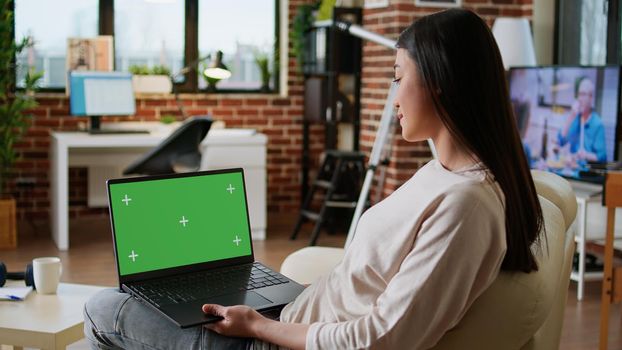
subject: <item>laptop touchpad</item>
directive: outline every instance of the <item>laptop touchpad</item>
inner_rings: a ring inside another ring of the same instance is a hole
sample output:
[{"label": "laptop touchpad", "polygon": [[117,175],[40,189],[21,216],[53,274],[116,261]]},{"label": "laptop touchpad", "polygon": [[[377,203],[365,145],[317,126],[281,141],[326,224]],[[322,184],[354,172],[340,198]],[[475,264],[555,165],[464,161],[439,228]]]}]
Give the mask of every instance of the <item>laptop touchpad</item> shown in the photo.
[{"label": "laptop touchpad", "polygon": [[208,298],[205,303],[219,304],[225,306],[242,305],[246,305],[252,307],[256,307],[272,303],[271,301],[254,292],[250,291],[251,292],[242,292],[225,295],[217,296]]}]

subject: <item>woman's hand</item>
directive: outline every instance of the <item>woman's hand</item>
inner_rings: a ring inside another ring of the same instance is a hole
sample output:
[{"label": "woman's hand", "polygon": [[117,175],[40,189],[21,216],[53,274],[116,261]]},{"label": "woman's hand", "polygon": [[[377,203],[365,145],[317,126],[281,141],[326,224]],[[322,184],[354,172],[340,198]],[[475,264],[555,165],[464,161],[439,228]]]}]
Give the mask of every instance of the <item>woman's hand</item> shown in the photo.
[{"label": "woman's hand", "polygon": [[242,305],[227,307],[215,304],[206,304],[201,308],[204,313],[223,317],[223,320],[213,323],[207,324],[206,328],[226,336],[239,337],[257,338],[257,330],[261,323],[267,321],[266,318],[250,307]]},{"label": "woman's hand", "polygon": [[309,325],[307,324],[285,323],[266,318],[250,307],[241,305],[228,307],[214,304],[205,304],[202,308],[204,313],[223,317],[223,320],[204,326],[209,329],[225,336],[255,338],[284,347],[292,349],[304,349]]}]

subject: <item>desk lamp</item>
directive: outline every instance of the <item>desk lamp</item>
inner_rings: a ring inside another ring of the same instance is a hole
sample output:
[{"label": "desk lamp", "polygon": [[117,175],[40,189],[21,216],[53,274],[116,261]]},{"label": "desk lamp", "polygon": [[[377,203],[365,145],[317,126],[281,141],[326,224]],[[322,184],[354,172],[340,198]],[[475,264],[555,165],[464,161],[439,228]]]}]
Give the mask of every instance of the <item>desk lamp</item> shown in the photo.
[{"label": "desk lamp", "polygon": [[[208,91],[216,91],[215,90],[215,84],[220,80],[229,78],[231,76],[231,72],[227,68],[222,62],[222,51],[217,51],[214,59],[210,63],[208,67],[203,71],[203,75],[209,79],[208,83],[213,79],[213,86],[211,90],[208,84]],[[196,59],[189,64],[170,76],[172,83],[172,88],[178,108],[182,117],[185,119],[187,116],[185,109],[179,98],[179,93],[176,88],[175,80],[182,75],[184,75],[196,68],[199,63],[212,59],[212,54],[207,55]]]},{"label": "desk lamp", "polygon": [[215,58],[211,61],[209,65],[203,72],[203,74],[206,78],[207,84],[208,82],[207,90],[211,92],[216,91],[216,86],[217,82],[223,79],[228,79],[231,75],[231,73],[226,66],[222,61],[223,54],[220,50],[216,52]]}]

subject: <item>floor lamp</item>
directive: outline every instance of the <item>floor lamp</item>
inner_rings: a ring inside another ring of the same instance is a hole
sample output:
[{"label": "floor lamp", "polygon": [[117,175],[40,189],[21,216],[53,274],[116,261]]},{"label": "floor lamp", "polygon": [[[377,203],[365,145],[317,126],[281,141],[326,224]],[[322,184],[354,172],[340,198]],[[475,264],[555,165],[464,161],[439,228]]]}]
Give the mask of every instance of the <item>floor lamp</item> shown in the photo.
[{"label": "floor lamp", "polygon": [[529,23],[526,18],[520,18],[500,17],[495,20],[492,28],[492,32],[494,36],[500,51],[505,69],[507,70],[511,67],[516,66],[532,66],[536,65],[536,60],[532,36]]}]

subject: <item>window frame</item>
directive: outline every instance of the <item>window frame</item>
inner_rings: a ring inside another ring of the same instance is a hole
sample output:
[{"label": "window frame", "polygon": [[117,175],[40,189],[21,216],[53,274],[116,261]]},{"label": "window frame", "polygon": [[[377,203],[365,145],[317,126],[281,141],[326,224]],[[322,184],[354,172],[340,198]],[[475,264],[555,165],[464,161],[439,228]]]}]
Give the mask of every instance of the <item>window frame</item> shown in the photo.
[{"label": "window frame", "polygon": [[[281,81],[280,76],[280,54],[277,54],[281,43],[280,28],[281,24],[280,17],[281,13],[280,4],[281,0],[273,0],[275,8],[275,30],[274,34],[275,40],[273,47],[272,77],[271,77],[273,88],[266,92],[259,89],[230,89],[222,88],[210,94],[279,94]],[[184,67],[197,59],[199,54],[198,43],[198,14],[199,0],[184,0],[184,7],[185,18],[184,39]],[[98,4],[98,35],[114,35],[114,0],[99,0]],[[199,89],[198,84],[198,75],[196,69],[191,69],[185,76],[184,82],[178,83],[174,83],[174,91],[181,93],[207,93],[206,89]],[[65,88],[49,87],[39,88],[39,92],[65,92]],[[11,1],[13,12],[15,11],[15,0]],[[13,23],[13,37],[15,41],[15,23]],[[114,55],[113,67],[116,60],[116,52]],[[16,74],[12,74],[14,81]]]},{"label": "window frame", "polygon": [[[620,5],[621,0],[607,0],[607,7],[608,12],[607,19],[607,30],[606,55],[605,64],[618,64],[622,63],[622,21],[620,17],[622,16],[622,9]],[[553,64],[559,64],[562,59],[562,46],[567,44],[563,43],[564,37],[560,25],[566,15],[561,10],[564,0],[555,0],[555,21],[554,25],[553,54]]]}]

